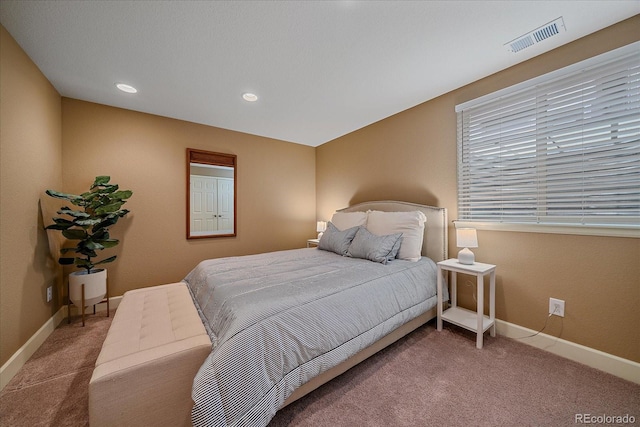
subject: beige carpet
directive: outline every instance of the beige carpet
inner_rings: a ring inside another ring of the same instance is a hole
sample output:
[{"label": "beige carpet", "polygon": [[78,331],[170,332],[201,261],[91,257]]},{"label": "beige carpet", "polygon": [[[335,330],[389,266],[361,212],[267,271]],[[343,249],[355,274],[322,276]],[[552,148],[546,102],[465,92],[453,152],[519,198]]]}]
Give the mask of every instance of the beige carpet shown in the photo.
[{"label": "beige carpet", "polygon": [[88,386],[95,363],[115,311],[113,309],[110,317],[106,317],[106,312],[86,316],[86,325],[82,328],[80,317],[74,317],[70,325],[66,318],[0,393],[0,427],[15,426],[88,426]]},{"label": "beige carpet", "polygon": [[[475,337],[466,331],[450,327],[439,333],[434,330],[433,321],[302,399],[278,412],[269,427],[402,426],[574,426],[576,414],[611,417],[628,415],[634,417],[636,425],[640,424],[640,386],[599,371],[503,337],[486,337],[484,350],[475,349]],[[88,426],[87,389],[93,366],[111,320],[101,313],[89,317],[85,328],[81,327],[77,317],[71,325],[63,322],[0,394],[0,426]]]},{"label": "beige carpet", "polygon": [[640,425],[640,386],[613,376],[510,339],[498,336],[493,339],[486,334],[484,349],[475,349],[475,334],[449,325],[440,333],[431,322],[307,396],[280,411],[268,427],[294,426],[299,427],[359,426],[375,427],[398,426],[575,426],[575,414],[608,415],[632,415]]}]

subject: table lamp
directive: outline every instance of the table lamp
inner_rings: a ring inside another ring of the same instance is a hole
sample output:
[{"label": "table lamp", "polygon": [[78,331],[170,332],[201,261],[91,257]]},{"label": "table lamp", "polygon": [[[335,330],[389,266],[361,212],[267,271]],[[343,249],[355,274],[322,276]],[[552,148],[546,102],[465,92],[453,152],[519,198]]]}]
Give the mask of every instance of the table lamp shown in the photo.
[{"label": "table lamp", "polygon": [[320,239],[322,237],[323,233],[326,229],[327,223],[324,221],[317,221],[317,227],[318,237],[316,238]]},{"label": "table lamp", "polygon": [[478,243],[476,229],[472,228],[456,228],[457,247],[464,248],[458,252],[458,262],[462,264],[468,265],[472,265],[475,261],[475,257],[473,252],[468,248],[478,248]]}]

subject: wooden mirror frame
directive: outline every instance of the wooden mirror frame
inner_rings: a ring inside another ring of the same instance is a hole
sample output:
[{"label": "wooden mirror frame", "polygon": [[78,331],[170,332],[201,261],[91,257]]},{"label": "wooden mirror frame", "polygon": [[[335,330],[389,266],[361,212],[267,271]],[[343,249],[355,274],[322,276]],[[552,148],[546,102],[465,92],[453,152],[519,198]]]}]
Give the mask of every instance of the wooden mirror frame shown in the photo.
[{"label": "wooden mirror frame", "polygon": [[[196,239],[222,237],[232,237],[236,236],[237,224],[237,156],[232,154],[219,153],[196,149],[187,148],[186,163],[186,235],[187,239]],[[196,163],[205,165],[229,167],[233,167],[233,213],[234,217],[233,226],[233,233],[219,234],[195,235],[191,235],[191,187],[190,183],[191,175],[191,163]]]}]

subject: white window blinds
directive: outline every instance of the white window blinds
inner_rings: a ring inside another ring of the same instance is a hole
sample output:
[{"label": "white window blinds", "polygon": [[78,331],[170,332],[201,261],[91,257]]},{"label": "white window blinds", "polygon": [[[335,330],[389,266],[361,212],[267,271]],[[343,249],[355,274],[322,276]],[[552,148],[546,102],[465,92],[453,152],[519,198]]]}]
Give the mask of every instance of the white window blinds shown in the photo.
[{"label": "white window blinds", "polygon": [[608,54],[571,67],[571,72],[561,70],[490,96],[455,107],[458,114],[458,217],[464,221],[640,227],[640,47],[637,43],[613,55]]}]

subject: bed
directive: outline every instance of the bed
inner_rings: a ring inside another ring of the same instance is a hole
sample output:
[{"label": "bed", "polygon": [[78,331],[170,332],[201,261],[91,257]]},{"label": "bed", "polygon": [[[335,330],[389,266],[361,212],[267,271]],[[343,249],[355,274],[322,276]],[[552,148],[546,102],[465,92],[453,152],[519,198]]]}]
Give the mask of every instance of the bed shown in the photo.
[{"label": "bed", "polygon": [[305,395],[428,321],[436,316],[436,262],[447,259],[447,213],[445,209],[403,202],[383,201],[358,204],[336,211],[318,247],[203,261],[190,272],[183,282],[128,291],[123,297],[97,361],[89,388],[89,412],[91,426],[168,424],[206,426],[266,426],[278,410]]},{"label": "bed", "polygon": [[[318,248],[293,250],[239,257],[207,260],[200,263],[185,279],[199,314],[212,341],[213,350],[196,375],[193,386],[192,423],[197,426],[266,426],[278,410],[369,355],[392,342],[435,316],[436,296],[436,262],[446,258],[446,210],[393,201],[359,204],[336,212],[331,221],[343,223],[341,227],[334,226],[326,231]],[[413,245],[414,253],[402,250]],[[422,229],[420,217],[429,225]],[[380,232],[371,234],[369,228]]]}]

